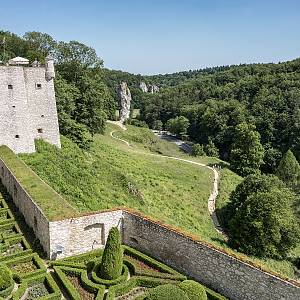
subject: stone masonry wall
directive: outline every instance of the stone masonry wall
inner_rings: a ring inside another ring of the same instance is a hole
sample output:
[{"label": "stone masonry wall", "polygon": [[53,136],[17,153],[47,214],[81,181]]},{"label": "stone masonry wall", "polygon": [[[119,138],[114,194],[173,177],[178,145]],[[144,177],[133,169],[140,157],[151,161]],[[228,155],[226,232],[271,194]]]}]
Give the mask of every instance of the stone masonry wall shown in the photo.
[{"label": "stone masonry wall", "polygon": [[42,138],[50,143],[60,147],[60,140],[53,79],[47,81],[45,75],[46,71],[45,67],[0,66],[0,145],[6,145],[16,153],[28,153],[35,152],[35,148],[34,139],[38,138]]},{"label": "stone masonry wall", "polygon": [[[45,74],[46,71],[44,67],[35,68],[31,67],[27,67],[29,68],[24,68],[24,72],[28,102],[29,113],[31,121],[31,129],[35,138],[41,138],[54,145],[60,148],[61,146],[60,141],[58,121],[54,87],[54,83],[53,79],[47,81]],[[37,88],[37,85],[40,85],[40,88]]]},{"label": "stone masonry wall", "polygon": [[51,222],[49,230],[50,232],[50,255],[51,259],[61,258],[90,251],[95,249],[104,247],[111,227],[117,226],[121,231],[122,225],[122,210],[115,210],[106,212],[94,213],[87,215],[59,221]]},{"label": "stone masonry wall", "polygon": [[217,291],[231,299],[242,300],[240,299],[255,300],[274,300],[279,299],[291,300],[300,299],[300,288],[290,283],[258,269],[250,265],[224,253],[206,245],[176,231],[149,220],[133,213],[124,211],[123,214],[123,243],[139,250],[161,261],[183,273],[201,282],[207,286]]},{"label": "stone masonry wall", "polygon": [[0,145],[6,145],[16,152],[23,152],[30,153],[35,151],[34,138],[33,132],[31,129],[31,120],[29,116],[29,111],[24,72],[22,67],[0,66]]},{"label": "stone masonry wall", "polygon": [[8,192],[12,197],[13,201],[23,215],[25,219],[27,224],[32,228],[34,232],[36,237],[40,240],[41,244],[46,252],[49,253],[50,246],[49,231],[49,223],[46,217],[42,211],[39,207],[31,198],[12,173],[7,167],[4,162],[0,158],[0,177],[1,181],[6,188]]}]

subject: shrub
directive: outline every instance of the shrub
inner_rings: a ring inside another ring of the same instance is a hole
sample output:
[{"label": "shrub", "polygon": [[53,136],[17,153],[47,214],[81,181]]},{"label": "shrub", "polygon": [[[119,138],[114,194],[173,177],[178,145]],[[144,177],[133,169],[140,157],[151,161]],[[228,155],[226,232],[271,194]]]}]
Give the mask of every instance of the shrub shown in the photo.
[{"label": "shrub", "polygon": [[148,124],[144,121],[143,121],[136,119],[132,119],[131,121],[130,119],[130,124],[134,126],[140,127],[149,128]]},{"label": "shrub", "polygon": [[203,145],[198,144],[194,144],[192,148],[192,155],[195,156],[205,156],[204,148]]},{"label": "shrub", "polygon": [[189,300],[207,300],[207,297],[205,289],[201,284],[195,281],[191,280],[185,280],[179,284],[179,288],[183,290],[186,294],[188,296]]},{"label": "shrub", "polygon": [[149,291],[149,292],[145,298],[145,300],[189,300],[188,296],[186,295],[184,291],[177,286],[176,285],[168,284],[164,284],[166,285],[161,285]]},{"label": "shrub", "polygon": [[219,156],[219,150],[215,145],[211,139],[209,139],[209,143],[206,145],[205,146],[205,151],[206,155],[213,157],[214,157],[218,158]]},{"label": "shrub", "polygon": [[10,287],[13,283],[12,274],[8,267],[5,265],[0,265],[0,291],[2,291]]},{"label": "shrub", "polygon": [[283,157],[280,162],[276,171],[276,175],[289,186],[294,187],[292,186],[296,186],[300,177],[300,166],[296,158],[292,152],[292,151],[288,150],[283,156]]},{"label": "shrub", "polygon": [[8,267],[5,265],[0,265],[0,297],[6,298],[12,291],[13,290],[14,282],[12,276],[12,274]]},{"label": "shrub", "polygon": [[97,275],[101,278],[109,280],[117,279],[121,275],[122,271],[123,259],[123,250],[121,246],[121,240],[119,231],[116,227],[112,227],[109,234],[105,248],[103,254],[101,263],[98,270]]}]

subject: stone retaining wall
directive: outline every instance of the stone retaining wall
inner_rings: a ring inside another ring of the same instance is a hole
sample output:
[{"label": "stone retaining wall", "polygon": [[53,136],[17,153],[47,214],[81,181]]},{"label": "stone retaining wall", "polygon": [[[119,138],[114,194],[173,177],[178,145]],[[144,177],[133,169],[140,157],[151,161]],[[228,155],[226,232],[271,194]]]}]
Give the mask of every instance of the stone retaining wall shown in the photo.
[{"label": "stone retaining wall", "polygon": [[122,210],[114,210],[116,211],[101,212],[53,222],[50,222],[49,226],[50,238],[50,255],[51,259],[61,258],[90,251],[99,248],[104,248],[110,228],[115,226],[122,230]]},{"label": "stone retaining wall", "polygon": [[191,277],[231,299],[241,300],[242,299],[256,300],[279,299],[291,300],[300,299],[300,288],[290,283],[272,275],[264,272],[250,265],[200,242],[196,241],[189,237],[155,222],[134,213],[123,211],[123,243],[155,258]]},{"label": "stone retaining wall", "polygon": [[50,249],[49,228],[49,222],[48,220],[40,208],[32,199],[5,164],[1,158],[0,160],[0,177],[1,181],[6,188],[8,192],[12,197],[13,201],[23,215],[25,219],[27,224],[32,228],[36,236],[40,241],[43,248],[46,253],[49,253]]}]

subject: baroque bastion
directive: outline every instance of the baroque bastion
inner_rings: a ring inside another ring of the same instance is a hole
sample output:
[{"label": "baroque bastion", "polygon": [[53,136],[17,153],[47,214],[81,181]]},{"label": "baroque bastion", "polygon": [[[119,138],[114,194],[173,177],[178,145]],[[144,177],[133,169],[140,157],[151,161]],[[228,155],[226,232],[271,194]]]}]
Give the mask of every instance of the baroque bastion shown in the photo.
[{"label": "baroque bastion", "polygon": [[200,240],[178,229],[166,225],[127,208],[116,208],[112,210],[80,214],[18,158],[14,153],[29,152],[35,152],[34,139],[42,138],[60,148],[60,144],[53,79],[55,75],[53,61],[50,57],[46,62],[46,66],[25,67],[18,65],[0,66],[0,146],[0,171],[0,180],[11,196],[13,201],[40,242],[49,259],[54,260],[86,252],[104,247],[110,229],[116,226],[120,230],[123,244],[129,246],[147,254],[186,275],[221,293],[230,299],[300,299],[299,284],[262,270],[250,262]]}]

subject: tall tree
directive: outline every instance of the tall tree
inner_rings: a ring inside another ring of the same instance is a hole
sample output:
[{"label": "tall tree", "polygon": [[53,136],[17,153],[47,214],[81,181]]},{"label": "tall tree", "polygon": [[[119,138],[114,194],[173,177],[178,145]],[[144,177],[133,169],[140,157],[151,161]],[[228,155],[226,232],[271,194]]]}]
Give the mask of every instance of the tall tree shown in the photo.
[{"label": "tall tree", "polygon": [[241,123],[236,127],[233,144],[231,150],[230,157],[230,161],[232,169],[242,176],[246,176],[250,174],[254,173],[258,171],[263,162],[264,153],[264,149],[260,141],[260,135],[255,129],[256,126],[244,123]]},{"label": "tall tree", "polygon": [[187,133],[188,128],[190,124],[188,119],[187,118],[183,116],[180,116],[173,119],[169,119],[166,124],[166,126],[167,130],[173,134],[180,136],[186,135]]},{"label": "tall tree", "polygon": [[283,156],[280,162],[276,171],[276,175],[289,186],[292,187],[296,186],[300,177],[300,166],[296,158],[291,150],[288,150]]},{"label": "tall tree", "polygon": [[43,63],[46,56],[51,53],[54,53],[57,47],[57,42],[49,35],[45,33],[43,33],[34,31],[32,32],[26,32],[23,37],[24,39],[27,43],[29,49],[27,51],[26,56],[30,61],[34,61],[36,59]]},{"label": "tall tree", "polygon": [[[283,258],[287,256],[289,251],[295,247],[299,241],[300,236],[299,225],[294,214],[291,206],[295,201],[295,194],[290,190],[286,188],[280,188],[276,186],[270,186],[265,190],[252,191],[244,197],[239,206],[235,210],[229,222],[229,243],[235,248],[246,253],[263,257]],[[249,180],[246,177],[245,181]],[[265,178],[262,179],[265,183]],[[258,177],[258,184],[260,180]]]}]

